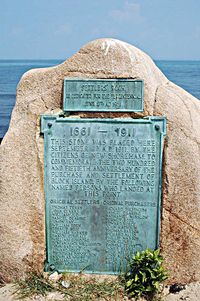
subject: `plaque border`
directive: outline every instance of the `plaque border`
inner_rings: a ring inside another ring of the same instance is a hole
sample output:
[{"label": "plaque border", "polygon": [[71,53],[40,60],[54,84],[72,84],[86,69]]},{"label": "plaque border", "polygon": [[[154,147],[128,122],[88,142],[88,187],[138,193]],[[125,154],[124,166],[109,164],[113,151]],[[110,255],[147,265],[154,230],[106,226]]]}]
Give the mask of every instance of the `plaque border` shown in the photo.
[{"label": "plaque border", "polygon": [[[113,79],[115,78],[110,79],[100,78],[96,79],[88,78],[75,78],[77,77],[72,78],[66,77],[68,78],[64,78],[63,98],[63,111],[67,113],[68,112],[143,112],[144,110],[144,81],[140,79],[123,78],[119,78]],[[106,109],[98,109],[98,107],[96,107],[88,109],[81,108],[81,106],[77,108],[67,108],[67,103],[66,105],[65,97],[66,83],[70,81],[75,82],[75,81],[94,82],[102,81],[109,82],[141,82],[141,108],[136,110],[136,109],[111,109],[110,108]]]},{"label": "plaque border", "polygon": [[[162,172],[164,141],[164,137],[166,136],[167,128],[166,118],[159,116],[147,116],[142,119],[122,118],[107,119],[97,118],[92,119],[86,118],[75,118],[65,117],[57,115],[41,115],[41,122],[40,133],[44,135],[51,135],[52,128],[53,124],[58,123],[63,123],[68,122],[77,124],[78,123],[83,123],[87,122],[94,123],[98,122],[101,123],[115,123],[138,124],[142,123],[154,125],[155,130],[160,132],[160,141],[159,164],[159,180],[157,204],[158,208],[157,213],[156,240],[156,248],[158,248],[160,243],[161,210],[162,188]],[[49,204],[47,200],[48,199],[47,178],[47,162],[45,154],[48,148],[48,144],[44,142],[44,181],[45,203],[45,228],[46,250],[46,258],[44,266],[44,271],[53,271],[57,270],[53,262],[49,262],[50,254],[49,242],[50,238],[47,229],[49,229]],[[87,269],[86,273],[91,274],[117,275],[120,273],[114,272],[108,272],[88,271]],[[77,273],[81,270],[69,270],[68,272],[73,273]],[[63,270],[59,270],[59,272],[65,272],[64,268]]]}]

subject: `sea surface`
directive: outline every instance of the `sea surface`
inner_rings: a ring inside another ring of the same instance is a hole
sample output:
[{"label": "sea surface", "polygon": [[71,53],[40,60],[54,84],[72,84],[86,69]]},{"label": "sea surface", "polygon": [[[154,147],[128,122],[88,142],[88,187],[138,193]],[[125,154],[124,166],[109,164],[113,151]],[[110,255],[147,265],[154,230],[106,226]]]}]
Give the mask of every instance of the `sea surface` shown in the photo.
[{"label": "sea surface", "polygon": [[[65,60],[58,59],[56,60],[0,60],[0,138],[4,136],[8,128],[11,114],[13,107],[15,103],[16,93],[16,88],[19,81],[21,77],[24,73],[30,69],[48,67],[56,65],[60,63]],[[167,61],[163,60],[161,61],[154,61],[157,65],[170,80],[180,86],[199,99],[200,99],[200,61]]]}]

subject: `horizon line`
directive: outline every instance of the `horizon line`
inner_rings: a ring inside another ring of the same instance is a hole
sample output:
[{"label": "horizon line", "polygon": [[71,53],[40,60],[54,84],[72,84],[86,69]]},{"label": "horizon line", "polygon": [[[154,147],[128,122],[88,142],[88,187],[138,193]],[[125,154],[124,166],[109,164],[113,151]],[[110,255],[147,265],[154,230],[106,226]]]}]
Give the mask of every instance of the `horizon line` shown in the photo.
[{"label": "horizon line", "polygon": [[[0,61],[63,61],[63,62],[69,59],[70,57],[66,58],[38,58],[40,59],[34,58],[0,58]],[[180,59],[158,58],[159,59],[155,58],[152,58],[153,61],[200,61],[200,57],[199,59]]]}]

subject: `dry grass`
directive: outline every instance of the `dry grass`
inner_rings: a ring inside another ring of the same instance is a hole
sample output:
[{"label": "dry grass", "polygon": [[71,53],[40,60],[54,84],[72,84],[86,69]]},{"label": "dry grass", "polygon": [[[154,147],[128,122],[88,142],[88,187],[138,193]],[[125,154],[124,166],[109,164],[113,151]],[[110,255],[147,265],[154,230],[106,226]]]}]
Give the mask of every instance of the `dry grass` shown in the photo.
[{"label": "dry grass", "polygon": [[[60,279],[55,283],[51,281],[46,277],[42,274],[40,275],[30,274],[26,279],[18,281],[15,285],[15,292],[19,300],[29,298],[36,295],[45,296],[51,292],[60,292],[63,296],[63,300],[76,301],[91,301],[95,300],[104,301],[120,301],[127,300],[124,291],[124,286],[120,278],[114,277],[115,278],[109,277],[99,277],[91,276],[89,277],[81,274],[77,275],[66,273],[64,273]],[[63,280],[69,282],[70,284],[69,288],[63,287],[61,283]]]}]

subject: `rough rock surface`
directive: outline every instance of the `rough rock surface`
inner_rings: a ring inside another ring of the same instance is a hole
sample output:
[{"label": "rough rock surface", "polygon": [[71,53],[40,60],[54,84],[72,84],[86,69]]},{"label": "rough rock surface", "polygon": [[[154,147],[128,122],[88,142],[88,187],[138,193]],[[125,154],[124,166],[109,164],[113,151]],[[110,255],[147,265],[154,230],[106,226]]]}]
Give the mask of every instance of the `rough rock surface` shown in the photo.
[{"label": "rough rock surface", "polygon": [[175,282],[183,283],[200,280],[200,260],[199,256],[200,216],[200,102],[187,92],[170,82],[156,66],[149,56],[138,49],[126,43],[112,39],[101,39],[89,43],[76,54],[62,64],[52,68],[32,70],[24,74],[18,86],[16,104],[13,111],[9,129],[0,147],[0,260],[1,264],[0,275],[6,281],[18,278],[27,271],[43,270],[45,247],[44,222],[43,159],[43,141],[39,134],[39,115],[45,113],[51,113],[55,110],[62,108],[62,90],[64,77],[113,78],[126,78],[143,79],[145,87],[144,95],[145,109],[143,113],[80,113],[79,117],[104,117],[138,117],[150,115],[162,115],[167,117],[168,131],[164,152],[163,175],[163,200],[161,242],[162,253],[170,270],[170,282]]}]

